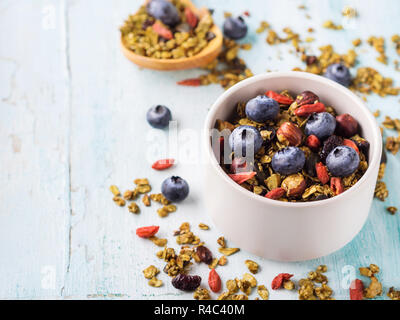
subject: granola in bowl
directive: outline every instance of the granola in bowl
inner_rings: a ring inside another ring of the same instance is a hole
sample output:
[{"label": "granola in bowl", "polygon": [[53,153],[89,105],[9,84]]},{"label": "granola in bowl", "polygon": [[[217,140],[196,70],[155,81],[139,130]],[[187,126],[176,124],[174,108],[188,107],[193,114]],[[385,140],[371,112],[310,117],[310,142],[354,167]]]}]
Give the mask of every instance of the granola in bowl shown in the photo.
[{"label": "granola in bowl", "polygon": [[326,106],[313,91],[306,91],[295,94],[286,90],[279,93],[270,90],[245,102],[239,102],[232,117],[227,120],[217,119],[216,128],[220,133],[221,150],[220,165],[229,177],[249,191],[270,199],[294,202],[303,202],[321,200],[333,197],[352,187],[363,175],[368,168],[369,142],[362,137],[360,127],[356,119],[349,114],[337,114],[333,106]]},{"label": "granola in bowl", "polygon": [[208,12],[200,17],[182,0],[175,0],[171,1],[163,0],[152,0],[141,6],[135,14],[129,16],[120,29],[122,42],[124,46],[136,54],[147,57],[158,59],[177,59],[191,57],[197,54],[205,48],[216,36],[211,30],[214,24],[210,13]]}]

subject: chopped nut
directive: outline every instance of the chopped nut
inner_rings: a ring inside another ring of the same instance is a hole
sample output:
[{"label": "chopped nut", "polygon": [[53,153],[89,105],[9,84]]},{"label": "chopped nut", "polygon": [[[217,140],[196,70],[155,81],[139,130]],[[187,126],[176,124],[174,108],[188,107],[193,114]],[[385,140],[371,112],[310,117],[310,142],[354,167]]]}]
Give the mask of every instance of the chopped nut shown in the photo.
[{"label": "chopped nut", "polygon": [[205,230],[209,230],[209,226],[203,223],[200,223],[199,226],[200,229]]}]

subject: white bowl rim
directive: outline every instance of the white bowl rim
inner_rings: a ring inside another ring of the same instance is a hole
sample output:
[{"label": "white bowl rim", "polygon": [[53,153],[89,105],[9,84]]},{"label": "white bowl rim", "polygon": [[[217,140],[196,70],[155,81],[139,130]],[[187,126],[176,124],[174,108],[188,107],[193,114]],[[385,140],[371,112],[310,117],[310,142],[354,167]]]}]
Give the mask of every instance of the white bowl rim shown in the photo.
[{"label": "white bowl rim", "polygon": [[[331,80],[318,75],[305,72],[295,71],[286,71],[282,72],[273,72],[257,75],[242,81],[236,84],[223,93],[214,103],[210,109],[206,118],[203,133],[203,138],[205,145],[205,150],[208,160],[218,175],[237,191],[242,193],[255,201],[260,201],[266,205],[278,207],[314,207],[327,205],[346,198],[350,198],[354,192],[367,182],[368,178],[373,172],[372,168],[379,166],[381,157],[382,147],[382,139],[381,134],[375,119],[370,111],[365,105],[362,100],[347,88]],[[322,200],[306,202],[288,202],[273,200],[253,193],[242,187],[231,179],[223,170],[218,163],[211,146],[209,134],[209,130],[215,127],[214,117],[219,105],[230,95],[234,92],[239,90],[261,80],[280,77],[292,77],[300,79],[306,79],[319,82],[329,87],[333,90],[340,91],[358,104],[361,112],[364,112],[369,122],[368,128],[363,128],[364,132],[368,130],[372,131],[373,141],[371,141],[375,146],[373,153],[370,157],[367,170],[357,183],[344,192],[336,196]]]}]

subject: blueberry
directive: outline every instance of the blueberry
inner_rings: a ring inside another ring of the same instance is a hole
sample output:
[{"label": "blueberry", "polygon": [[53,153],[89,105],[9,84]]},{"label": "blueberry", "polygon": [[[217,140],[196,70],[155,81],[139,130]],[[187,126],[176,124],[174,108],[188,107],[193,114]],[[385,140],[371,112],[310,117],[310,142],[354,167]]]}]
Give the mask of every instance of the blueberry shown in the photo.
[{"label": "blueberry", "polygon": [[164,0],[153,0],[149,2],[147,6],[147,10],[148,14],[152,16],[156,19],[160,20],[165,24],[169,26],[173,26],[177,25],[180,21],[180,18],[178,12],[176,8],[170,1]]},{"label": "blueberry", "polygon": [[273,99],[269,98],[264,95],[260,95],[248,101],[245,108],[245,112],[248,118],[254,121],[259,122],[264,122],[275,119],[278,115],[280,106],[279,106],[278,102]]},{"label": "blueberry", "polygon": [[326,164],[329,170],[333,176],[343,177],[354,173],[357,169],[359,165],[360,161],[359,157],[357,153],[353,148],[346,146],[338,146],[330,152],[326,160]]},{"label": "blueberry", "polygon": [[286,175],[293,174],[301,171],[304,166],[306,159],[303,151],[297,147],[290,146],[280,150],[275,153],[272,159],[272,167],[275,172]]},{"label": "blueberry", "polygon": [[324,75],[326,77],[334,81],[335,81],[344,86],[347,87],[350,85],[351,81],[351,76],[348,68],[342,64],[338,63],[334,64],[329,65]]},{"label": "blueberry", "polygon": [[247,125],[243,125],[234,129],[229,138],[229,144],[231,148],[234,152],[236,156],[252,156],[252,154],[245,153],[252,148],[254,152],[253,155],[258,152],[262,145],[263,140],[259,132],[255,127]]},{"label": "blueberry", "polygon": [[148,122],[152,127],[161,129],[167,127],[172,118],[170,109],[165,106],[161,105],[157,105],[149,109],[146,115],[146,118]]},{"label": "blueberry", "polygon": [[223,31],[225,36],[229,38],[234,40],[238,40],[243,38],[246,36],[247,32],[247,26],[243,18],[239,16],[240,17],[233,18],[235,17],[228,17],[225,21],[223,27]]},{"label": "blueberry", "polygon": [[161,189],[162,193],[169,201],[174,202],[178,202],[183,200],[188,196],[189,192],[189,187],[187,182],[183,179],[177,176],[173,176],[168,178],[163,181]]},{"label": "blueberry", "polygon": [[311,115],[307,121],[305,128],[305,133],[307,136],[311,135],[315,135],[321,140],[328,137],[332,135],[335,130],[336,124],[336,119],[330,114],[326,112],[322,112],[320,113],[315,113]]}]

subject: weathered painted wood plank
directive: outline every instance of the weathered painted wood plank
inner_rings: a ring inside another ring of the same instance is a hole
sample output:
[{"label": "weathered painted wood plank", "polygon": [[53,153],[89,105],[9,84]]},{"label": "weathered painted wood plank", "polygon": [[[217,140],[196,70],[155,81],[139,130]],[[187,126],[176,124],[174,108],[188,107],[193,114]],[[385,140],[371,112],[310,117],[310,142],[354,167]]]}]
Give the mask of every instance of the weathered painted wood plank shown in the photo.
[{"label": "weathered painted wood plank", "polygon": [[[17,10],[11,2],[3,3],[0,9],[1,67],[0,79],[2,147],[0,161],[9,170],[0,174],[4,187],[1,207],[1,258],[0,297],[17,297],[34,298],[60,295],[64,298],[95,298],[172,299],[191,298],[191,294],[182,294],[173,289],[166,274],[159,274],[165,285],[157,289],[149,287],[140,270],[151,264],[164,267],[154,255],[158,249],[151,242],[135,238],[134,231],[138,226],[157,224],[161,226],[160,236],[169,238],[169,245],[178,248],[171,234],[183,221],[190,221],[193,229],[207,244],[213,252],[217,252],[216,238],[221,234],[210,223],[202,203],[202,178],[197,161],[200,145],[198,139],[208,108],[223,90],[217,86],[186,88],[176,86],[175,81],[202,73],[198,70],[163,73],[139,69],[124,58],[118,48],[118,27],[127,15],[137,9],[141,1],[114,1],[74,0],[55,6],[55,28],[37,30],[37,38],[29,38],[29,49],[38,43],[41,55],[32,56],[18,44],[8,40],[23,34],[27,26],[40,28],[37,23],[44,14],[48,18],[52,2],[22,2],[33,14],[29,19],[16,20]],[[228,9],[222,1],[201,1],[201,5],[214,8],[216,22],[222,26],[224,10],[237,14],[249,9],[249,36],[242,42],[252,42],[253,49],[242,54],[255,74],[271,70],[288,70],[301,65],[300,59],[289,52],[291,45],[269,46],[264,41],[265,35],[258,36],[254,32],[261,20],[267,20],[277,32],[288,26],[305,37],[307,28],[314,27],[317,41],[309,45],[317,55],[319,46],[332,43],[339,52],[345,52],[352,47],[351,40],[360,36],[364,41],[370,35],[386,36],[390,66],[385,66],[375,61],[376,53],[365,44],[358,49],[360,65],[373,66],[388,76],[399,78],[392,65],[396,55],[388,40],[400,27],[396,14],[400,4],[395,0],[382,1],[377,11],[373,1],[262,1],[247,1],[231,0]],[[374,202],[368,222],[356,239],[340,251],[322,259],[299,263],[279,263],[265,260],[241,252],[229,258],[228,266],[219,269],[223,282],[247,272],[243,260],[250,258],[262,264],[257,279],[268,287],[273,276],[280,272],[294,272],[297,281],[320,263],[328,264],[330,283],[338,300],[349,297],[344,287],[347,273],[369,263],[376,263],[384,269],[381,278],[385,286],[399,286],[400,219],[388,215],[383,209],[389,205],[397,205],[400,183],[397,178],[400,167],[399,158],[389,155],[388,173],[385,179],[391,193],[386,203]],[[146,208],[137,216],[130,214],[127,209],[115,207],[108,186],[116,183],[122,191],[131,187],[133,178],[148,177],[157,193],[163,179],[170,174],[177,174],[187,179],[191,187],[190,199],[178,206],[178,211],[163,220],[156,215],[157,206]],[[161,103],[170,106],[180,131],[180,152],[193,157],[167,172],[153,172],[149,168],[153,160],[159,158],[167,143],[166,131],[152,130],[144,120],[148,107]],[[367,105],[373,111],[379,108],[383,113],[399,118],[398,98],[382,98],[370,96]],[[47,265],[56,265],[57,284],[54,290],[45,290],[40,287],[38,270]],[[355,25],[348,24],[339,13],[345,5],[355,6],[360,13]],[[325,30],[320,27],[327,18],[346,26],[344,31]],[[271,292],[271,299],[298,298],[295,292]],[[206,286],[208,267],[196,266],[192,272],[202,274]],[[197,228],[199,222],[210,224],[211,231],[202,231]],[[14,35],[3,32],[9,25],[14,26]],[[296,8],[301,4],[306,4],[306,11]],[[51,25],[51,19],[45,19],[45,25]],[[9,42],[11,47],[2,46]]]},{"label": "weathered painted wood plank", "polygon": [[64,275],[68,252],[69,188],[68,172],[69,168],[68,157],[68,77],[65,52],[64,13],[62,3],[58,1],[6,1],[1,4],[0,17],[0,142],[0,182],[0,298],[31,298],[60,297],[64,283]]}]

